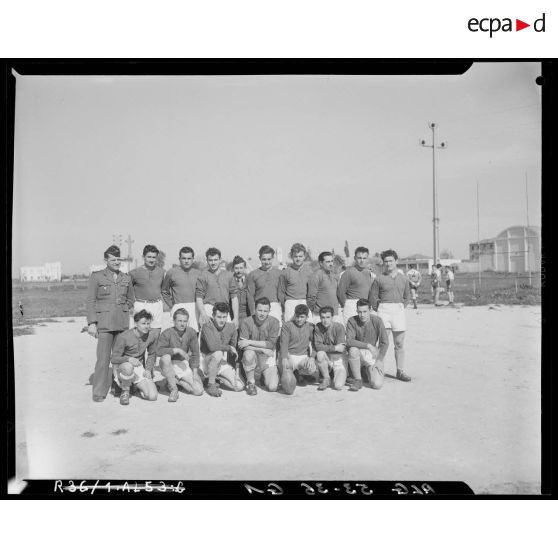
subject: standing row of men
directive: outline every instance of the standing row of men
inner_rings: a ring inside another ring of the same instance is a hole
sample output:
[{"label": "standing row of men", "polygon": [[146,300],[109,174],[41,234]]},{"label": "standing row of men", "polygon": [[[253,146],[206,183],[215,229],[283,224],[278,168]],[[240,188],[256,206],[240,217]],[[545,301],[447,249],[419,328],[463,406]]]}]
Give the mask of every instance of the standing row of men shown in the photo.
[{"label": "standing row of men", "polygon": [[[120,251],[113,245],[103,253],[108,268],[91,274],[87,302],[87,316],[90,334],[98,338],[97,362],[93,379],[93,400],[102,401],[107,395],[112,379],[109,369],[110,360],[125,377],[131,376],[130,366],[140,371],[137,356],[131,356],[133,362],[120,362],[123,342],[116,335],[127,327],[129,307],[134,306],[134,325],[125,336],[130,343],[145,335],[144,326],[149,330],[146,348],[137,343],[129,352],[161,356],[161,367],[168,380],[171,368],[180,381],[180,367],[174,361],[191,361],[190,369],[196,368],[195,346],[185,350],[177,338],[190,328],[189,338],[200,336],[202,354],[208,358],[203,367],[209,395],[221,395],[214,378],[233,390],[241,385],[241,379],[227,361],[240,350],[247,383],[246,390],[251,396],[256,392],[252,371],[272,369],[277,337],[269,334],[269,330],[279,330],[282,321],[279,368],[281,372],[280,384],[286,393],[294,391],[290,372],[321,370],[323,381],[319,387],[327,389],[325,371],[332,369],[334,387],[339,387],[341,357],[347,353],[354,391],[361,387],[360,367],[364,352],[358,355],[358,372],[356,349],[367,351],[373,343],[355,339],[362,345],[355,348],[345,342],[345,326],[348,338],[351,317],[361,329],[369,321],[375,324],[373,336],[369,330],[364,336],[378,344],[383,336],[377,323],[392,330],[398,378],[404,381],[411,380],[404,372],[405,307],[409,299],[409,280],[397,267],[397,255],[392,249],[382,253],[384,272],[377,276],[367,268],[368,248],[360,247],[355,250],[355,263],[338,277],[333,271],[333,253],[323,251],[319,256],[319,269],[315,271],[305,262],[307,254],[304,246],[296,242],[290,252],[292,263],[282,271],[272,266],[275,251],[266,244],[259,249],[260,267],[246,276],[246,261],[237,255],[234,259],[232,273],[221,269],[221,252],[213,247],[206,251],[207,270],[194,269],[194,251],[186,246],[179,251],[179,265],[166,272],[156,265],[159,250],[151,244],[143,248],[144,264],[127,274],[120,272]],[[162,326],[163,300],[171,310],[174,325],[160,336],[167,345],[160,347],[159,337]],[[315,341],[314,333],[325,328],[333,335],[330,345]],[[269,389],[276,388],[279,378],[272,371],[264,374],[264,385]],[[168,381],[172,401],[179,397],[173,382]],[[152,386],[141,394],[149,400],[153,394]],[[317,345],[337,348],[342,350],[320,350]],[[374,359],[368,357],[364,364],[370,367]],[[385,349],[376,347],[375,358]],[[188,391],[201,393],[198,385]],[[383,355],[376,369],[382,369]]]}]

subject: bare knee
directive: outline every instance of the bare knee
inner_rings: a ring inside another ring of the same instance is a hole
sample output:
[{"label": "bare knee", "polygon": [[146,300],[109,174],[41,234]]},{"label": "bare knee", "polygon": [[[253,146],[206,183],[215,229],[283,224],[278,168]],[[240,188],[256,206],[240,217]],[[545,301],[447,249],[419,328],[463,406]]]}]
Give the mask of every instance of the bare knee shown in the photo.
[{"label": "bare knee", "polygon": [[360,358],[360,352],[358,348],[356,347],[350,347],[348,352],[349,358],[353,359]]},{"label": "bare knee", "polygon": [[316,356],[316,360],[318,364],[321,364],[327,362],[327,354],[323,351],[318,351]]},{"label": "bare knee", "polygon": [[160,357],[160,361],[161,365],[168,366],[172,365],[171,364],[171,355],[167,354],[164,354],[164,355]]},{"label": "bare knee", "polygon": [[242,362],[245,367],[249,368],[249,369],[254,367],[257,363],[256,358],[256,353],[252,350],[246,350],[243,355]]}]

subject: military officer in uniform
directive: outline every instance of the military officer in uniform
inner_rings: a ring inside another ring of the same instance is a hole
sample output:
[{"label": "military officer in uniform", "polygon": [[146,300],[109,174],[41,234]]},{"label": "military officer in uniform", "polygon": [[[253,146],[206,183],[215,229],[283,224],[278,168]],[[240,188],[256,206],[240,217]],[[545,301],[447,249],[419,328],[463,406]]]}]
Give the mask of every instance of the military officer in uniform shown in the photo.
[{"label": "military officer in uniform", "polygon": [[105,400],[112,382],[112,375],[109,368],[112,348],[118,334],[128,328],[129,322],[129,310],[133,305],[134,298],[131,277],[127,274],[120,271],[120,249],[113,244],[104,253],[104,257],[107,267],[103,270],[92,273],[89,280],[87,298],[87,311],[88,333],[97,339],[97,359],[92,382],[93,388],[93,401],[100,402]]}]

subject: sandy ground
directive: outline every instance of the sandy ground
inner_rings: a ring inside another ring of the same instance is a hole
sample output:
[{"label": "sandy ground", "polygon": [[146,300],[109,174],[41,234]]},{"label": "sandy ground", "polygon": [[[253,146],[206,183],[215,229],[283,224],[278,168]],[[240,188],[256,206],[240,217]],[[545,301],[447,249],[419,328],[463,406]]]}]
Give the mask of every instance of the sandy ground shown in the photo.
[{"label": "sandy ground", "polygon": [[[80,331],[85,318],[58,318],[58,322],[36,327],[36,334],[14,338],[17,435],[17,462],[19,478],[291,480],[463,480],[477,493],[540,493],[540,361],[541,307],[473,307],[408,310],[407,371],[414,379],[406,384],[387,376],[382,391],[365,388],[355,393],[346,390],[318,392],[315,386],[299,387],[293,396],[260,391],[256,397],[225,391],[220,399],[182,395],[176,404],[169,404],[164,393],[153,403],[134,397],[126,408],[110,395],[104,403],[92,403],[88,380],[94,366],[95,341]],[[392,347],[387,362],[387,374],[395,374]]]}]

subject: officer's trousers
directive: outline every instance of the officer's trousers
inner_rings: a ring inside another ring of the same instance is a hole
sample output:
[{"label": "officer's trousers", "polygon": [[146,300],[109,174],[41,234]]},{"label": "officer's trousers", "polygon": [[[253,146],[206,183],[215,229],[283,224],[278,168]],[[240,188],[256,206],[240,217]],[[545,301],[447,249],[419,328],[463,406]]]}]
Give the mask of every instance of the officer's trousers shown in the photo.
[{"label": "officer's trousers", "polygon": [[97,355],[97,359],[92,382],[93,388],[93,396],[106,397],[112,384],[112,373],[109,367],[112,349],[116,338],[120,331],[115,331],[111,332],[98,332]]}]

